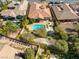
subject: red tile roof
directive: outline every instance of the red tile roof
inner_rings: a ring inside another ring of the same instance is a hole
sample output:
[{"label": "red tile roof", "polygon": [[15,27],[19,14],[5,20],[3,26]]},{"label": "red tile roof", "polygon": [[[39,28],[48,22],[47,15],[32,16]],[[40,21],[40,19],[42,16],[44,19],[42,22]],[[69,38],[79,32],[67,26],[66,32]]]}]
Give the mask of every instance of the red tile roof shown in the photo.
[{"label": "red tile roof", "polygon": [[31,5],[28,17],[31,18],[40,18],[44,19],[46,17],[51,17],[51,14],[49,8],[42,9],[39,7],[43,5],[42,4],[38,4],[36,3],[35,5],[35,3]]}]

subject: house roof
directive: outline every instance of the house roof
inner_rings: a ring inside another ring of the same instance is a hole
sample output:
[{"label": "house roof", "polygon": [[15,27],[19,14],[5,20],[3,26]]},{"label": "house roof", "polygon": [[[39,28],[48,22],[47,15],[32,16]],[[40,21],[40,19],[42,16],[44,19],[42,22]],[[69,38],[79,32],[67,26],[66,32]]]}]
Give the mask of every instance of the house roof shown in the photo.
[{"label": "house roof", "polygon": [[8,3],[8,7],[14,7],[14,3],[10,3],[9,5]]},{"label": "house roof", "polygon": [[79,9],[79,4],[75,4],[77,3],[73,4],[70,4],[70,7],[74,10],[75,10]]},{"label": "house roof", "polygon": [[53,5],[52,7],[56,16],[58,20],[64,20],[67,19],[65,20],[74,19],[79,19],[79,16],[71,9],[73,8],[69,8],[71,7],[67,4],[55,4],[57,5]]},{"label": "house roof", "polygon": [[30,8],[28,17],[31,18],[40,18],[44,19],[46,17],[51,17],[51,14],[49,8],[46,8],[46,5],[42,6],[44,5],[39,3],[40,4],[36,3],[33,3],[35,4],[32,4]]},{"label": "house roof", "polygon": [[0,12],[1,16],[2,16],[9,17],[7,16],[15,17],[19,15],[26,15],[26,10],[21,10],[15,9],[13,10],[2,10],[4,11]]},{"label": "house roof", "polygon": [[19,15],[26,15],[26,11],[28,6],[28,1],[24,0],[22,0],[20,4],[14,9],[12,10],[13,9],[2,10],[4,11],[0,12],[1,16],[4,16],[9,17],[7,16],[15,17]]},{"label": "house roof", "polygon": [[15,15],[14,10],[3,10],[0,14],[3,16],[7,16],[5,17],[9,16],[16,17],[16,13]]},{"label": "house roof", "polygon": [[[7,5],[9,6],[7,7],[15,7],[16,8],[20,3],[19,1],[13,1]],[[18,4],[18,5],[14,5],[17,4]]]},{"label": "house roof", "polygon": [[22,0],[18,8],[20,9],[18,10],[27,10],[28,5],[28,1],[26,0]]}]

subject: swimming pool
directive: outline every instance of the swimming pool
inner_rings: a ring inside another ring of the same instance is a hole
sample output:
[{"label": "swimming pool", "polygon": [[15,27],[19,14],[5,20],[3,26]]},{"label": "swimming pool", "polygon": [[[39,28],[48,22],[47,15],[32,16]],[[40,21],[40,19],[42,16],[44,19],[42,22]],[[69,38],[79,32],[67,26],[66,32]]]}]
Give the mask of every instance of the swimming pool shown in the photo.
[{"label": "swimming pool", "polygon": [[33,24],[32,27],[33,30],[39,30],[37,29],[45,28],[45,25],[41,24]]}]

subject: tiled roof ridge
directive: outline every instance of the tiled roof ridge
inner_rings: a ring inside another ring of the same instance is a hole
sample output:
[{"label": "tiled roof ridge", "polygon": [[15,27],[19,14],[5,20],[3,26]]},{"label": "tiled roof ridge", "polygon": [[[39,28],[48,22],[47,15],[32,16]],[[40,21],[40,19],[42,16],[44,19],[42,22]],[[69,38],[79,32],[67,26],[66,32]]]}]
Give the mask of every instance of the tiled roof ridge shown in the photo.
[{"label": "tiled roof ridge", "polygon": [[45,16],[49,16],[48,13],[43,10],[39,10],[43,17],[43,14]]}]

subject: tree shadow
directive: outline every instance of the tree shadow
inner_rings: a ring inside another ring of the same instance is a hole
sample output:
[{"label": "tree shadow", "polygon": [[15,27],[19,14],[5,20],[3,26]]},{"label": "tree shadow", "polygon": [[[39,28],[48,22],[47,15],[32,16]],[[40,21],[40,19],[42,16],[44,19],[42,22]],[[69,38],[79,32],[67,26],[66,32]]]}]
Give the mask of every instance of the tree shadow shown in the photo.
[{"label": "tree shadow", "polygon": [[48,46],[47,49],[49,49],[52,54],[53,52],[53,54],[58,56],[63,57],[66,55],[65,53],[59,50],[59,49],[52,45]]},{"label": "tree shadow", "polygon": [[14,55],[20,57],[22,58],[25,58],[25,53],[18,53]]},{"label": "tree shadow", "polygon": [[4,20],[4,21],[9,20],[15,20],[15,17],[9,16],[0,16],[0,18]]}]

